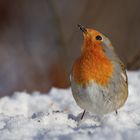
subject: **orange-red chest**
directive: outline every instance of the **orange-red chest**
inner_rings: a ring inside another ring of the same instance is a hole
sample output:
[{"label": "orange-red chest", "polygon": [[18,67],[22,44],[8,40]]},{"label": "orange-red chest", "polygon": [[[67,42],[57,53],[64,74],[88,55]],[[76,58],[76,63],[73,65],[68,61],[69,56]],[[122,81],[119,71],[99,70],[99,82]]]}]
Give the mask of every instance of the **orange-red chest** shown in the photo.
[{"label": "orange-red chest", "polygon": [[87,50],[82,53],[82,54],[76,61],[73,66],[72,73],[73,76],[75,81],[80,85],[87,85],[89,82],[94,81],[98,84],[102,85],[102,86],[106,85],[109,81],[111,76],[112,76],[113,70],[113,65],[112,63],[106,55],[103,50],[101,46],[96,46],[92,49]]}]

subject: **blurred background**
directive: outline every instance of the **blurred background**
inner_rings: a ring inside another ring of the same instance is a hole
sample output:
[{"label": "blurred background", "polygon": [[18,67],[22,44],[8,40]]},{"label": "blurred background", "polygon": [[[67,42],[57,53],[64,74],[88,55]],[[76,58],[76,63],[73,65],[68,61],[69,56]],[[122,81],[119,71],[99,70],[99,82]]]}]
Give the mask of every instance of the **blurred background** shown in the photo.
[{"label": "blurred background", "polygon": [[138,0],[92,0],[42,0],[0,0],[0,96],[12,94],[15,91],[27,90],[29,92],[36,90],[43,92],[47,92],[52,86],[63,88],[69,87],[69,76],[73,62],[80,52],[80,46],[82,42],[82,35],[77,26],[77,22],[87,27],[95,28],[110,38],[117,52],[129,70],[135,70],[140,68],[140,18],[140,1]]}]

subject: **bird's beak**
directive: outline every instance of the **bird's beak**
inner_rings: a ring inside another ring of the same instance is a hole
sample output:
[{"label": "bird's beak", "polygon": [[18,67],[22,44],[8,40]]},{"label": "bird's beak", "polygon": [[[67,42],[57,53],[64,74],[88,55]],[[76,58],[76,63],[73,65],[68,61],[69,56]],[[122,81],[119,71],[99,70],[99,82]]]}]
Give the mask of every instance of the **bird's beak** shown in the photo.
[{"label": "bird's beak", "polygon": [[85,34],[87,33],[87,29],[83,26],[79,24],[77,25],[80,30]]}]

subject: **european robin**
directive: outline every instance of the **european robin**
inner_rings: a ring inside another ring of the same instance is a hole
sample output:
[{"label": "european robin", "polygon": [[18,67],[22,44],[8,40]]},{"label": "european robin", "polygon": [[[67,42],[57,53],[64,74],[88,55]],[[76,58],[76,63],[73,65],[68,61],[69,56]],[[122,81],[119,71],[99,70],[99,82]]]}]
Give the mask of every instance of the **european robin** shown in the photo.
[{"label": "european robin", "polygon": [[72,69],[71,78],[71,83],[72,93],[74,98],[76,102],[84,111],[82,117],[83,118],[85,111],[87,111],[99,116],[102,115],[115,111],[117,114],[117,109],[118,109],[123,106],[128,96],[128,84],[125,66],[116,54],[112,45],[110,41],[106,36],[99,32],[93,29],[83,27],[82,25],[78,25],[79,29],[83,32],[84,39],[83,44],[81,50],[81,54],[79,58],[77,58],[73,65]]}]

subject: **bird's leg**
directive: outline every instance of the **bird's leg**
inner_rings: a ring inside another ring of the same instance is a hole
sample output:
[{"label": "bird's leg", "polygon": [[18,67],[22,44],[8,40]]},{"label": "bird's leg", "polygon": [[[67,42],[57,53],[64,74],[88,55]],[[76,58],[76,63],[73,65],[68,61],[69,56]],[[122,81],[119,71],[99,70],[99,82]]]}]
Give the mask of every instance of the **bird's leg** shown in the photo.
[{"label": "bird's leg", "polygon": [[85,109],[82,114],[81,119],[82,120],[85,114]]},{"label": "bird's leg", "polygon": [[118,115],[118,111],[116,109],[115,111],[116,115]]}]

